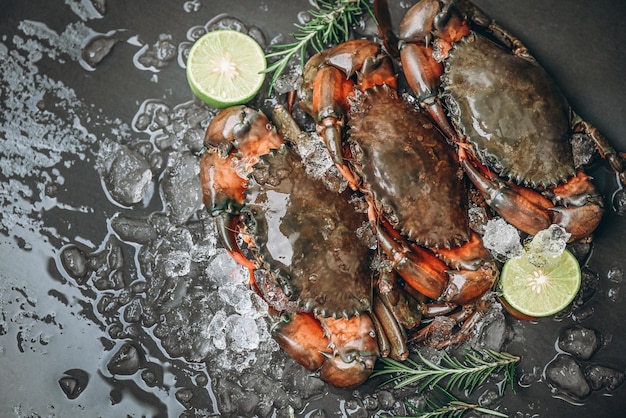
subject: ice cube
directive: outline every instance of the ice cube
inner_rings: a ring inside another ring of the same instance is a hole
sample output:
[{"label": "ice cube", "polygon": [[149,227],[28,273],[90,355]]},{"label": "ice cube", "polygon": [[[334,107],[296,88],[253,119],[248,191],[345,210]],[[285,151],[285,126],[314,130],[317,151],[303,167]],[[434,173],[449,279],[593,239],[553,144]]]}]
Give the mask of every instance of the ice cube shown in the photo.
[{"label": "ice cube", "polygon": [[218,311],[214,316],[208,326],[206,332],[207,335],[212,338],[212,342],[215,348],[222,350],[226,349],[227,345],[226,338],[226,332],[225,328],[226,324],[226,313],[223,311]]},{"label": "ice cube", "polygon": [[[298,64],[294,65],[290,65],[276,80],[274,84],[274,89],[277,94],[284,94],[297,89],[300,78],[302,73],[301,66]],[[297,60],[293,60],[292,63],[297,62]]]},{"label": "ice cube", "polygon": [[183,224],[198,210],[202,207],[202,195],[201,190],[199,160],[191,153],[171,153],[170,160],[161,180],[161,186],[162,194],[166,208],[168,214],[174,223],[179,224]]},{"label": "ice cube", "polygon": [[255,320],[251,318],[237,314],[233,314],[226,319],[227,336],[229,344],[229,348],[237,352],[243,352],[257,349],[260,343],[260,339],[257,325]]},{"label": "ice cube", "polygon": [[168,253],[167,257],[163,257],[162,259],[164,263],[164,272],[166,276],[172,278],[185,276],[190,273],[191,267],[191,255],[186,251],[172,251]]},{"label": "ice cube", "polygon": [[547,383],[552,387],[555,392],[562,393],[575,399],[582,399],[589,395],[591,388],[589,384],[585,378],[584,373],[580,366],[571,356],[563,354],[559,354],[545,367],[545,375]]},{"label": "ice cube", "polygon": [[487,222],[484,229],[483,242],[485,247],[493,253],[495,258],[501,261],[511,258],[520,257],[523,252],[523,248],[520,239],[519,231],[514,227],[501,218],[496,218]]},{"label": "ice cube", "polygon": [[152,178],[152,172],[149,164],[143,156],[137,152],[125,146],[103,141],[99,155],[98,169],[111,196],[114,200],[122,205],[129,206],[141,202],[147,194]]},{"label": "ice cube", "polygon": [[571,234],[559,225],[553,224],[547,229],[538,232],[526,246],[526,251],[530,262],[537,267],[543,267],[552,260],[560,256],[565,248]]}]

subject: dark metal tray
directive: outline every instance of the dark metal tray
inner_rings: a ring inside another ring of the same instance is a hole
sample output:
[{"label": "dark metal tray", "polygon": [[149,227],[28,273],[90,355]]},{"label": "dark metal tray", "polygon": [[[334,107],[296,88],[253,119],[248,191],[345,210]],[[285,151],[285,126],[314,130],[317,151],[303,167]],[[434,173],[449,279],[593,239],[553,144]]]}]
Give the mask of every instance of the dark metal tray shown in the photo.
[{"label": "dark metal tray", "polygon": [[[242,380],[244,398],[231,397],[231,407],[221,394],[225,378],[212,372],[214,364],[188,361],[154,326],[133,325],[130,309],[133,291],[73,280],[61,271],[63,250],[76,245],[110,267],[115,261],[110,241],[112,220],[119,214],[142,220],[163,210],[158,188],[153,187],[151,197],[130,209],[111,202],[98,174],[99,150],[106,141],[125,144],[149,140],[154,131],[137,129],[139,109],[150,101],[166,104],[174,115],[178,105],[194,101],[177,55],[160,68],[146,57],[146,50],[160,41],[179,49],[192,27],[205,24],[223,12],[261,29],[268,41],[281,34],[293,32],[298,13],[311,7],[308,1],[243,1],[219,2],[208,0],[173,1],[73,0],[3,0],[0,4],[0,206],[0,416],[224,416],[254,414],[241,406],[252,395],[244,386],[255,377]],[[532,0],[475,0],[484,11],[522,39],[559,84],[577,112],[601,130],[617,149],[626,150],[626,82],[626,55],[622,52],[626,36],[626,7],[622,0],[555,0],[548,2]],[[535,322],[508,321],[516,336],[506,350],[523,357],[516,374],[528,383],[488,405],[515,417],[619,417],[626,408],[624,385],[613,392],[599,391],[577,404],[560,399],[542,380],[542,370],[559,352],[555,344],[560,331],[577,323],[601,333],[604,343],[590,362],[626,370],[624,319],[626,315],[622,281],[606,277],[611,272],[623,272],[626,219],[609,209],[596,233],[593,254],[588,265],[599,277],[598,291],[588,305],[589,317],[546,318]],[[287,416],[365,416],[402,406],[387,406],[373,383],[354,391],[315,386],[311,399],[302,399],[303,390],[274,411],[272,406],[262,415]],[[134,373],[111,375],[110,364],[126,343],[142,349],[142,369]],[[125,284],[141,276],[135,264],[139,246],[121,243]],[[81,54],[85,42],[98,33],[109,37],[101,46],[102,61],[91,67]],[[616,189],[614,176],[599,169],[595,181],[609,194]],[[62,390],[59,383],[86,385],[72,400]],[[280,369],[264,376],[271,385],[281,386]],[[396,16],[401,12],[400,2],[392,2]],[[379,406],[368,409],[363,405],[375,401]],[[179,325],[192,327],[188,319]]]}]

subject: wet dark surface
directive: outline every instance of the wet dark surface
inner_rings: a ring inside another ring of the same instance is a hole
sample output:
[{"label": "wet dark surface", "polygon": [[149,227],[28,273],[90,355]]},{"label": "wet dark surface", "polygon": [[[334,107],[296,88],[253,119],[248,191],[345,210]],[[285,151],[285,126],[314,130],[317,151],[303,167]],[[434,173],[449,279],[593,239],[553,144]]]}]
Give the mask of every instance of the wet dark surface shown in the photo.
[{"label": "wet dark surface", "polygon": [[[213,112],[194,101],[178,58],[193,27],[202,26],[224,12],[260,29],[268,42],[279,34],[292,32],[298,13],[309,8],[308,2],[116,1],[1,1],[0,6],[0,101],[0,204],[0,416],[211,416],[290,416],[366,416],[387,411],[402,416],[401,393],[377,392],[374,382],[356,391],[329,389],[300,371],[269,343],[251,299],[234,302],[239,289],[223,283],[242,274],[216,247],[210,219],[204,216],[196,193],[178,194],[195,189],[194,164],[199,140],[186,132],[201,131]],[[588,267],[597,286],[587,302],[568,315],[531,322],[506,319],[513,336],[506,350],[523,358],[517,369],[516,392],[488,401],[497,386],[493,382],[476,392],[485,405],[518,417],[618,417],[626,407],[625,385],[610,390],[600,377],[603,367],[625,371],[623,252],[626,219],[609,209],[595,235],[595,246]],[[519,37],[556,80],[578,113],[600,129],[617,148],[626,151],[625,82],[626,5],[620,0],[495,1],[476,1],[486,12]],[[543,369],[562,363],[563,347],[556,340],[567,338],[575,325],[594,330],[600,342],[590,356],[574,360],[596,387],[580,402],[552,393]],[[147,168],[154,173],[136,204],[132,193],[113,201],[105,180],[115,176],[107,167],[106,155],[118,152],[123,146],[130,170],[120,175],[139,185]],[[231,333],[218,336],[204,333],[220,318],[233,322],[240,311],[260,332],[233,350]],[[607,207],[616,188],[613,176],[598,165],[592,170],[597,183],[606,193]],[[398,2],[392,2],[396,16],[403,12]]]}]

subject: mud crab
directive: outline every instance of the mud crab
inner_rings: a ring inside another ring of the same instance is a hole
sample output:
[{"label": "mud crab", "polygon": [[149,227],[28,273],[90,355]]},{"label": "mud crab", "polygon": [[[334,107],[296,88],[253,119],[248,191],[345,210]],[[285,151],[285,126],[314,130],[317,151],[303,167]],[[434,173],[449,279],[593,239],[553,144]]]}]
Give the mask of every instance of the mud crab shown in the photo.
[{"label": "mud crab", "polygon": [[[364,211],[357,212],[345,192],[338,195],[308,175],[299,156],[283,140],[264,113],[241,106],[225,109],[212,120],[205,138],[206,150],[201,166],[204,202],[215,218],[220,238],[231,255],[251,271],[251,286],[269,303],[272,336],[290,356],[310,370],[319,372],[320,377],[336,386],[349,387],[361,384],[369,375],[380,352],[387,353],[388,340],[403,340],[395,321],[387,325],[392,315],[380,299],[372,299],[371,249],[356,236],[358,228],[368,224]],[[275,118],[291,138],[298,138],[297,126],[284,109]]]},{"label": "mud crab", "polygon": [[[430,299],[464,305],[477,300],[491,288],[498,275],[498,270],[489,252],[483,247],[481,238],[470,230],[468,223],[466,183],[453,150],[430,119],[402,101],[398,95],[396,78],[391,61],[376,42],[363,39],[343,43],[310,58],[303,71],[303,82],[299,93],[301,106],[316,122],[316,130],[324,140],[333,160],[352,188],[363,194],[369,206],[368,217],[380,248],[393,269],[408,284],[407,289],[415,290]],[[463,315],[453,316],[459,322],[464,322],[460,333],[438,346],[460,341],[467,337],[473,323],[470,310],[465,309]],[[430,330],[428,326],[413,334],[413,338],[424,339]],[[385,289],[394,279],[378,283]]]},{"label": "mud crab", "polygon": [[392,56],[399,56],[405,77],[422,106],[456,147],[460,162],[466,174],[492,208],[515,227],[532,235],[552,224],[559,224],[571,233],[571,242],[591,235],[603,216],[603,199],[590,178],[574,160],[570,140],[579,135],[591,140],[602,157],[607,160],[622,182],[626,180],[624,155],[616,152],[596,129],[572,111],[566,100],[545,71],[530,54],[522,42],[492,20],[468,0],[421,0],[410,9],[400,22],[398,40],[392,32],[386,1],[376,0],[375,7],[385,45]]}]

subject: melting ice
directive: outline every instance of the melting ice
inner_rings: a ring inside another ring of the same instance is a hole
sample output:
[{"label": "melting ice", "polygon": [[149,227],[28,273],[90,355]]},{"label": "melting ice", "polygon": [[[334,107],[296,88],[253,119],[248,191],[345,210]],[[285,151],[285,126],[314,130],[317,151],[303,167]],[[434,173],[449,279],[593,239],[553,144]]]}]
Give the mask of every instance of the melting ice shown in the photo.
[{"label": "melting ice", "polygon": [[525,249],[529,259],[529,261],[537,267],[541,267],[547,264],[552,259],[554,259],[560,256],[565,248],[571,234],[569,233],[563,228],[555,224],[554,224],[545,230],[539,231],[527,245]]},{"label": "melting ice", "polygon": [[501,218],[494,218],[485,224],[483,240],[484,246],[492,252],[496,258],[502,261],[511,258],[520,257],[523,252],[523,248],[520,239],[519,231],[514,227]]}]

